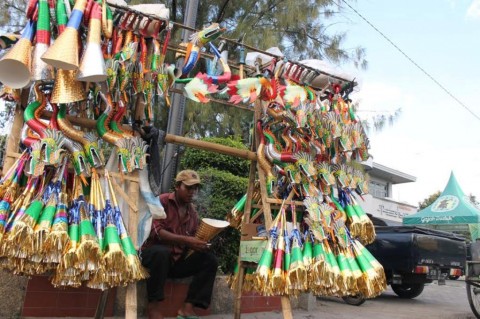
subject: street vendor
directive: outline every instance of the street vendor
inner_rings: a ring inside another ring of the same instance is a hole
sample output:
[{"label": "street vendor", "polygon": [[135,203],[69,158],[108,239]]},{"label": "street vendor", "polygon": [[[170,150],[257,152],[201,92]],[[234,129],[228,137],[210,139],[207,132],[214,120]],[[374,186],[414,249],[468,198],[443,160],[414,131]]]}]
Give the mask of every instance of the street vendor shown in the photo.
[{"label": "street vendor", "polygon": [[194,307],[205,309],[209,307],[218,265],[217,257],[208,249],[209,245],[206,241],[200,240],[194,236],[199,223],[199,216],[192,202],[197,194],[201,183],[198,173],[192,170],[183,170],[176,175],[174,192],[161,194],[160,199],[167,215],[166,219],[154,220],[152,226],[150,234],[142,248],[141,256],[143,265],[149,270],[150,276],[147,280],[148,314],[148,319],[164,319],[160,302],[165,299],[164,290],[167,278],[178,278],[193,277],[188,290],[183,306],[178,311],[178,319],[187,318],[191,319],[198,318],[195,314]]}]

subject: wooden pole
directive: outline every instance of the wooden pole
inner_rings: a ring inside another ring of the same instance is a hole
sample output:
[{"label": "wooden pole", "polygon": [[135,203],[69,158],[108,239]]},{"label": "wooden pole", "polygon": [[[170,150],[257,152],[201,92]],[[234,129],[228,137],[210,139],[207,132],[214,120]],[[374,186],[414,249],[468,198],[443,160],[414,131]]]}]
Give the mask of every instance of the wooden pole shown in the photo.
[{"label": "wooden pole", "polygon": [[257,159],[256,153],[248,150],[242,150],[214,143],[187,138],[186,137],[169,134],[166,133],[165,142],[170,143],[183,144],[183,145],[199,149],[201,149],[223,154],[242,158],[247,159],[252,161],[256,161]]},{"label": "wooden pole", "polygon": [[21,102],[16,104],[14,118],[11,130],[11,134],[9,134],[6,144],[6,149],[4,161],[3,166],[3,172],[10,168],[15,162],[16,158],[10,155],[18,152],[19,148],[20,141],[22,128],[24,123],[23,108],[22,106],[26,106],[28,102],[29,89],[23,89],[21,96]]},{"label": "wooden pole", "polygon": [[97,319],[103,319],[104,317],[105,309],[108,296],[110,290],[108,289],[102,291],[100,298],[98,302],[97,307],[94,318]]},{"label": "wooden pole", "polygon": [[[137,283],[132,283],[127,286],[126,297],[125,310],[125,314],[126,318],[137,319]],[[128,232],[133,243],[136,248],[138,248],[137,237],[138,213],[138,210],[135,210],[130,207],[129,209]],[[139,183],[135,181],[130,181],[128,187],[128,193],[131,200],[135,203],[138,201],[139,195]],[[133,176],[138,178],[138,170],[132,173]]]},{"label": "wooden pole", "polygon": [[[256,172],[256,162],[252,161],[251,160],[250,165],[249,182],[247,190],[247,200],[245,204],[244,213],[242,220],[242,225],[248,223],[250,219],[251,210],[252,204],[252,196],[255,184]],[[244,266],[239,256],[238,261],[238,280],[237,285],[235,290],[234,311],[234,319],[241,319],[241,305],[242,291],[245,271]],[[255,143],[252,144],[252,150],[256,150]]]}]

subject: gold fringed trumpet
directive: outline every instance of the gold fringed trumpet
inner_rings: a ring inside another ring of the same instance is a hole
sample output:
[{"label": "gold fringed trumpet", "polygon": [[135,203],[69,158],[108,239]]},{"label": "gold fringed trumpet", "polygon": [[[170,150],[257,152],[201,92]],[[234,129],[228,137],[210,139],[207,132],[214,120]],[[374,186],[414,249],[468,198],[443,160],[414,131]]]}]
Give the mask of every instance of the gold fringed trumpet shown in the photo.
[{"label": "gold fringed trumpet", "polygon": [[362,231],[359,237],[360,237],[362,243],[367,244],[372,243],[374,240],[376,235],[374,226],[372,222],[361,206],[357,203],[353,197],[351,195],[354,210],[359,218],[361,226]]},{"label": "gold fringed trumpet", "polygon": [[38,263],[42,261],[44,254],[44,243],[50,231],[53,220],[55,214],[57,202],[56,195],[53,191],[43,209],[38,222],[35,227],[33,236],[34,240],[34,252],[31,260]]},{"label": "gold fringed trumpet", "polygon": [[254,274],[255,278],[254,281],[254,289],[260,293],[264,295],[272,295],[271,287],[269,283],[271,276],[271,270],[273,259],[273,240],[272,233],[278,233],[279,229],[279,222],[281,214],[278,214],[274,221],[272,222],[272,226],[270,230],[270,235],[267,240],[265,248],[263,251],[256,270]]},{"label": "gold fringed trumpet", "polygon": [[30,202],[36,187],[39,178],[32,178],[27,186],[28,191],[22,202],[22,205],[18,211],[12,224],[12,226],[8,233],[5,243],[5,246],[8,250],[8,256],[14,258],[26,259],[32,255],[34,250],[33,231],[39,216],[43,208],[43,202],[38,198]]},{"label": "gold fringed trumpet", "polygon": [[57,206],[50,233],[48,234],[44,244],[45,252],[44,261],[51,263],[60,263],[64,250],[67,246],[69,241],[68,229],[67,210],[67,195],[63,188],[58,197],[59,199]]},{"label": "gold fringed trumpet", "polygon": [[356,249],[360,251],[361,253],[375,270],[377,274],[377,288],[379,292],[380,293],[385,290],[387,286],[387,282],[386,277],[383,266],[376,259],[358,240],[353,240],[353,246],[357,248]]},{"label": "gold fringed trumpet", "polygon": [[347,260],[344,252],[340,249],[337,250],[336,258],[338,265],[340,269],[341,279],[342,284],[339,293],[340,296],[344,296],[351,295],[352,291],[356,291],[356,281],[353,276],[353,274]]},{"label": "gold fringed trumpet", "polygon": [[79,229],[79,244],[76,250],[77,262],[76,267],[85,275],[83,279],[88,281],[90,273],[94,272],[101,267],[102,257],[101,251],[97,239],[94,228],[86,210],[86,203],[84,202],[80,204],[79,211],[80,222]]},{"label": "gold fringed trumpet", "polygon": [[106,219],[106,226],[104,230],[105,237],[106,251],[103,256],[103,260],[105,268],[106,283],[111,287],[126,284],[128,277],[128,263],[127,258],[122,248],[121,241],[115,221],[114,212],[109,199],[105,200],[100,186],[100,182],[96,174],[92,176],[92,183],[95,178],[97,185],[97,191],[99,195],[99,205]]},{"label": "gold fringed trumpet", "polygon": [[132,241],[126,230],[124,223],[113,188],[111,180],[107,170],[105,170],[105,177],[108,183],[107,188],[107,193],[109,192],[112,198],[113,206],[117,220],[117,224],[120,228],[119,230],[120,238],[122,243],[122,247],[127,257],[127,261],[129,266],[129,275],[128,273],[129,280],[133,282],[148,278],[149,274],[147,270],[143,267],[139,258],[136,251]]},{"label": "gold fringed trumpet", "polygon": [[307,290],[307,272],[303,263],[303,258],[301,250],[300,244],[296,238],[294,237],[292,241],[291,258],[290,266],[288,272],[287,276],[289,285],[288,289],[290,294],[296,295],[300,292]]},{"label": "gold fringed trumpet", "polygon": [[326,254],[322,242],[317,239],[315,239],[313,246],[313,263],[309,274],[310,288],[315,295],[320,295],[324,294],[325,287],[330,287],[332,284],[328,275],[330,270],[327,267]]},{"label": "gold fringed trumpet", "polygon": [[281,217],[280,218],[279,234],[277,239],[276,244],[273,263],[273,270],[271,273],[270,284],[271,288],[270,289],[274,295],[284,295],[286,291],[286,278],[283,266],[285,251],[285,242],[284,231],[285,225],[284,218],[284,209],[280,213]]},{"label": "gold fringed trumpet", "polygon": [[105,248],[104,231],[102,223],[103,215],[103,210],[100,197],[100,184],[97,175],[94,168],[93,173],[94,173],[91,182],[90,196],[89,200],[90,204],[88,205],[92,205],[94,210],[94,219],[95,227],[97,238],[99,242],[99,246],[102,252],[102,263],[100,268],[90,278],[87,283],[87,287],[94,289],[99,289],[104,290],[109,288],[110,286],[107,282],[108,278],[105,267],[103,256]]}]

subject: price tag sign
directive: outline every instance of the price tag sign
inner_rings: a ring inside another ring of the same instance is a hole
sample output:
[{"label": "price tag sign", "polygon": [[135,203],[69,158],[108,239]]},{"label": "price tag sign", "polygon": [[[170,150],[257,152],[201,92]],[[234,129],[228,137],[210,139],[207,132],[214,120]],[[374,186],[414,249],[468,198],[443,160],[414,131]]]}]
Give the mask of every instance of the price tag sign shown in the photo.
[{"label": "price tag sign", "polygon": [[260,259],[266,244],[266,241],[262,240],[249,240],[245,241],[241,241],[240,244],[240,257],[241,261],[258,263]]}]

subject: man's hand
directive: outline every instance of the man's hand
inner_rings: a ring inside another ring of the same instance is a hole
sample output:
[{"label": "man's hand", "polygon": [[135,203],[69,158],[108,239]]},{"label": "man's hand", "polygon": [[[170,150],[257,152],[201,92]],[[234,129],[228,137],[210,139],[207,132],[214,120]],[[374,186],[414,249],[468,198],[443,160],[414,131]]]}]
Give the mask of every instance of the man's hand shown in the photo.
[{"label": "man's hand", "polygon": [[209,246],[208,242],[201,240],[195,237],[188,236],[186,239],[186,245],[193,250],[198,251],[203,251],[209,248]]}]

